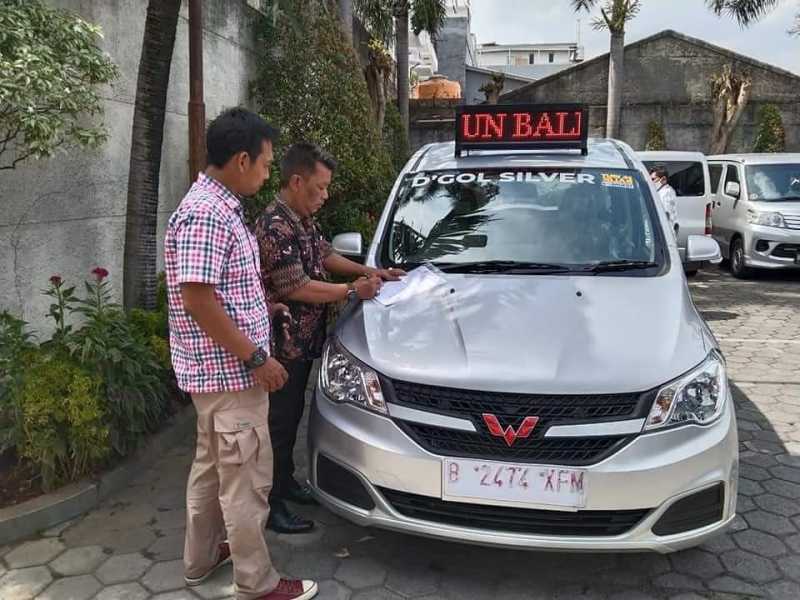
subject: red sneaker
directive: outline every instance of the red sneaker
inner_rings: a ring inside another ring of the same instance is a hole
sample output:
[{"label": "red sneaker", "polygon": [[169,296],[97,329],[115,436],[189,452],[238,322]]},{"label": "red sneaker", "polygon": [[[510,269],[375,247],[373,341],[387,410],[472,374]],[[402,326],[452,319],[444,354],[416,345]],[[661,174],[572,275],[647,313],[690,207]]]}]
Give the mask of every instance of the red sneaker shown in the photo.
[{"label": "red sneaker", "polygon": [[281,579],[277,587],[271,592],[258,598],[258,600],[309,600],[317,595],[318,591],[318,587],[317,583],[309,580],[297,580]]},{"label": "red sneaker", "polygon": [[231,562],[231,554],[229,545],[226,541],[219,544],[219,557],[216,563],[206,573],[199,577],[193,578],[185,577],[185,582],[187,586],[198,586],[209,578],[221,567]]}]

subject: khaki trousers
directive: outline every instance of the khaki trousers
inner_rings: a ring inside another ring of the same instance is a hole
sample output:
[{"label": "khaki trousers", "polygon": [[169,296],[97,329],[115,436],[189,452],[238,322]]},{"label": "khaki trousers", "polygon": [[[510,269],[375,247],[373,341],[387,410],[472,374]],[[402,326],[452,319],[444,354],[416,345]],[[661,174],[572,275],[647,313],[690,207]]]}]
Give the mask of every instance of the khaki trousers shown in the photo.
[{"label": "khaki trousers", "polygon": [[234,580],[238,600],[253,600],[272,591],[281,579],[272,564],[264,536],[269,510],[268,497],[272,484],[273,459],[268,427],[269,395],[259,387],[243,391],[191,395],[197,414],[197,447],[187,486],[187,523],[184,556],[185,575],[192,578],[201,576],[214,566],[218,558],[218,544],[225,540],[226,530],[232,556]]}]

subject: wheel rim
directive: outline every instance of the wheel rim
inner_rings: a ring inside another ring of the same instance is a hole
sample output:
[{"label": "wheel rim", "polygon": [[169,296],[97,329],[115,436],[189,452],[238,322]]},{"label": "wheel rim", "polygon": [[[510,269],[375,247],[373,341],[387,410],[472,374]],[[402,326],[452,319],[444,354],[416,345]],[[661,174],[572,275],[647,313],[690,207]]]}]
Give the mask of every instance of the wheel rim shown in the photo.
[{"label": "wheel rim", "polygon": [[743,251],[741,243],[737,242],[734,247],[733,260],[733,266],[735,272],[740,272],[743,265]]}]

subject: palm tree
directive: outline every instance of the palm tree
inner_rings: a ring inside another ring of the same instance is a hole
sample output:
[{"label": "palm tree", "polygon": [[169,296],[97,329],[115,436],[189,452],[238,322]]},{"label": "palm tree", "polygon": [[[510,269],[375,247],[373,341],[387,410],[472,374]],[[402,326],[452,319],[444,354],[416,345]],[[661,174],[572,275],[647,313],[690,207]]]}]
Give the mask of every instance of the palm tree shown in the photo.
[{"label": "palm tree", "polygon": [[349,41],[352,45],[353,39],[353,0],[338,0],[339,19],[340,19],[342,30]]},{"label": "palm tree", "polygon": [[[641,0],[604,0],[603,4],[600,9],[601,16],[593,21],[593,27],[598,30],[608,29],[610,33],[610,45],[607,108],[606,136],[614,138],[619,137],[619,130],[622,94],[624,83],[624,52],[625,24],[637,15],[641,7]],[[600,4],[600,0],[571,0],[573,6],[576,11],[583,10],[589,12]]]},{"label": "palm tree", "polygon": [[181,0],[149,0],[147,10],[141,55],[139,65],[132,131],[127,204],[124,261],[124,303],[126,310],[134,307],[155,308],[157,277],[156,265],[157,249],[157,226],[159,179],[168,84]]},{"label": "palm tree", "polygon": [[[749,26],[759,20],[779,5],[782,0],[706,0],[707,5],[718,15],[727,15],[735,19],[743,27]],[[787,31],[791,35],[800,35],[800,12],[795,18],[794,25]]]},{"label": "palm tree", "polygon": [[409,21],[416,35],[425,30],[435,39],[443,24],[446,13],[446,0],[353,0],[354,11],[362,20],[372,35],[385,43],[389,44],[393,32],[397,67],[397,100],[402,124],[407,137],[409,132]]}]

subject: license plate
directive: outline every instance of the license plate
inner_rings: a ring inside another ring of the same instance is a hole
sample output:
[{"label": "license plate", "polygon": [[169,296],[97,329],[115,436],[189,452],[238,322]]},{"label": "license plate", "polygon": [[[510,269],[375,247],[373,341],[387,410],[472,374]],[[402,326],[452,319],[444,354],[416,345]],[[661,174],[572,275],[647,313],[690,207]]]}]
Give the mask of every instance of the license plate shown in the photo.
[{"label": "license plate", "polygon": [[443,499],[470,499],[474,501],[499,501],[542,505],[575,509],[584,507],[586,503],[587,490],[585,471],[560,467],[535,465],[521,465],[464,459],[443,459]]}]

